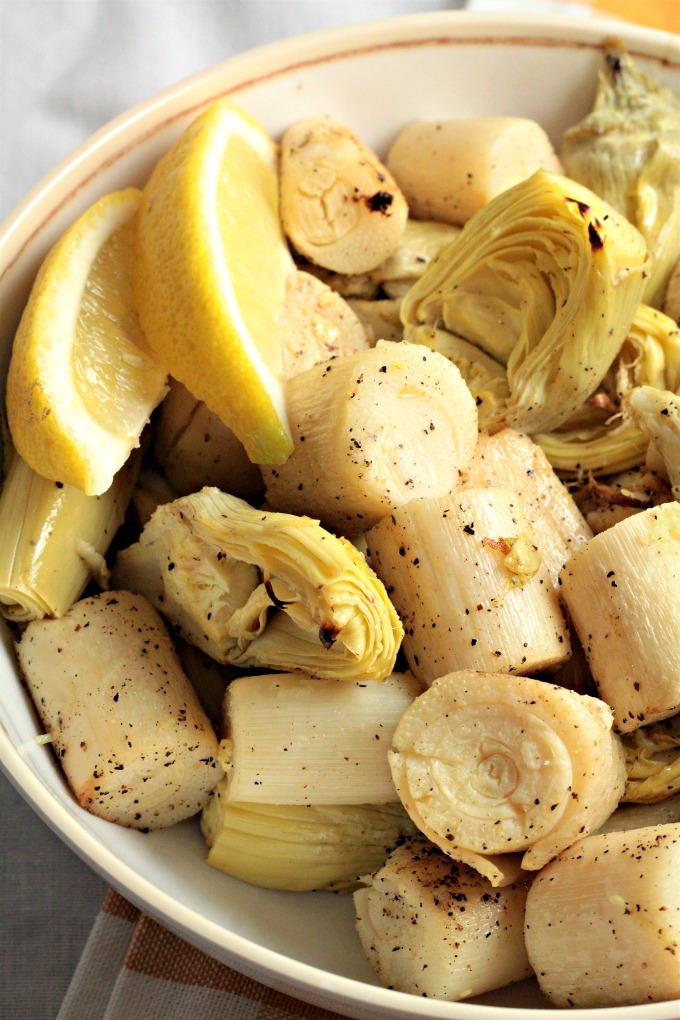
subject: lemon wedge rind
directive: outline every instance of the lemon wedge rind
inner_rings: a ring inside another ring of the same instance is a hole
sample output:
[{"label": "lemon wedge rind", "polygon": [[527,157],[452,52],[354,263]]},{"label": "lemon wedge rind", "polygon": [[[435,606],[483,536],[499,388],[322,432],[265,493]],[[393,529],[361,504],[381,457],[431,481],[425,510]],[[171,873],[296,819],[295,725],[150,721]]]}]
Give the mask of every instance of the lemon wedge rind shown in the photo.
[{"label": "lemon wedge rind", "polygon": [[[125,463],[154,407],[165,393],[165,372],[145,348],[134,310],[129,308],[132,325],[118,322],[106,306],[107,294],[102,295],[104,306],[95,311],[119,358],[126,359],[131,368],[126,397],[132,414],[107,420],[101,413],[99,395],[89,387],[88,374],[97,373],[91,359],[84,373],[77,368],[76,344],[86,342],[78,328],[85,295],[95,262],[114,233],[129,224],[138,211],[142,192],[133,187],[104,196],[84,213],[55,244],[39,269],[15,337],[7,382],[7,410],[9,429],[17,451],[35,472],[59,482],[75,485],[91,496],[107,491],[117,470]],[[122,265],[119,274],[124,275],[127,265]],[[117,381],[110,379],[111,390]]]}]

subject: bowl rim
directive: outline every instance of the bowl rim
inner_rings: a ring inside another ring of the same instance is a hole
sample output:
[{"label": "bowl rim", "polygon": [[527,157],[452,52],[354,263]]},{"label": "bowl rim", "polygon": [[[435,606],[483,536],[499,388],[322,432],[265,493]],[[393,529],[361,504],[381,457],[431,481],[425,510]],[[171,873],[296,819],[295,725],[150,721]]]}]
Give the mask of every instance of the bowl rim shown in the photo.
[{"label": "bowl rim", "polygon": [[[614,32],[625,40],[631,54],[654,60],[662,65],[680,68],[680,36],[608,18],[576,19],[568,15],[451,11],[415,13],[367,20],[296,35],[239,53],[177,82],[113,118],[88,137],[33,186],[0,226],[0,285],[52,219],[89,182],[176,119],[190,115],[220,94],[235,96],[254,83],[289,73],[295,69],[383,49],[440,44],[536,44],[599,48],[603,35]],[[0,765],[14,786],[49,827],[95,871],[139,907],[209,954],[214,944],[236,969],[255,977],[301,999],[343,1012],[367,1007],[372,1016],[413,1018],[416,1014],[446,1020],[511,1020],[527,1013],[534,1020],[552,1020],[568,1012],[549,1008],[534,1009],[418,999],[414,996],[327,971],[272,950],[209,919],[172,897],[125,863],[87,831],[43,783],[19,751],[6,728],[0,722]],[[648,1020],[671,1018],[672,1001],[625,1007],[568,1010],[569,1015],[584,1020],[643,1015]],[[101,151],[108,154],[82,177],[81,166],[95,160]],[[214,86],[209,98],[194,99],[211,80]],[[33,228],[28,224],[35,211],[45,210]]]},{"label": "bowl rim", "polygon": [[[374,51],[433,43],[454,44],[458,41],[483,45],[498,39],[508,44],[572,45],[587,48],[596,48],[608,32],[625,38],[631,55],[654,59],[663,65],[680,65],[680,38],[670,33],[599,15],[583,21],[568,15],[484,12],[456,10],[405,14],[315,30],[254,47],[201,70],[161,90],[114,117],[74,148],[32,187],[0,224],[0,284],[33,237],[45,227],[44,219],[16,249],[15,236],[36,206],[49,200],[66,178],[74,177],[82,163],[121,136],[122,145],[82,179],[72,191],[58,195],[59,203],[50,210],[52,215],[81,188],[104,169],[124,157],[131,149],[163,129],[168,123],[203,107],[205,100],[177,109],[183,98],[199,90],[204,81],[221,76],[232,82],[213,95],[233,95],[257,82],[285,74],[294,69]],[[139,125],[149,128],[129,142],[125,138]],[[254,68],[270,61],[277,66],[259,74]],[[159,122],[156,112],[168,106],[173,111]],[[630,45],[632,41],[643,45],[643,50]],[[243,77],[251,70],[253,77]]]}]

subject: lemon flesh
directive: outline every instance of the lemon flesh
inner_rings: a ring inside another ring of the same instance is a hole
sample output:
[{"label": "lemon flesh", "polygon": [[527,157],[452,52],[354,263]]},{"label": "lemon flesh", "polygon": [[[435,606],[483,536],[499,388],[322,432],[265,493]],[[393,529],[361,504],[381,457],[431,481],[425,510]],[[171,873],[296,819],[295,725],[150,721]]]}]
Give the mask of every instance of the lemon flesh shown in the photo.
[{"label": "lemon flesh", "polygon": [[147,348],[133,303],[131,272],[136,216],[142,196],[138,189],[132,188],[103,197],[75,222],[51,250],[38,272],[15,338],[7,382],[7,415],[14,447],[32,469],[46,478],[80,487],[89,496],[105,492],[135,446],[152,411],[166,392],[166,372]]},{"label": "lemon flesh", "polygon": [[277,147],[261,128],[229,100],[217,100],[184,133],[156,167],[144,191],[138,226],[134,284],[135,299],[147,340],[168,369],[195,397],[202,400],[240,439],[253,463],[274,464],[284,462],[293,450],[281,385],[282,350],[277,321],[284,300],[286,279],[294,267],[279,221]]}]

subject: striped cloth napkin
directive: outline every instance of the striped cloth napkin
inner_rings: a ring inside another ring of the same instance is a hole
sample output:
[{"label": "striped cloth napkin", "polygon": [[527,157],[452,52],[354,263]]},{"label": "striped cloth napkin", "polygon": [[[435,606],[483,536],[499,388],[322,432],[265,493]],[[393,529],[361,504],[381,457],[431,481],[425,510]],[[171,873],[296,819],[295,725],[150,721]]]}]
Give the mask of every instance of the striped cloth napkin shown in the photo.
[{"label": "striped cloth napkin", "polygon": [[140,911],[114,890],[110,890],[102,905],[56,1020],[185,1020],[189,1017],[211,1020],[338,1020],[338,1014],[299,1001],[256,982],[201,952]]}]

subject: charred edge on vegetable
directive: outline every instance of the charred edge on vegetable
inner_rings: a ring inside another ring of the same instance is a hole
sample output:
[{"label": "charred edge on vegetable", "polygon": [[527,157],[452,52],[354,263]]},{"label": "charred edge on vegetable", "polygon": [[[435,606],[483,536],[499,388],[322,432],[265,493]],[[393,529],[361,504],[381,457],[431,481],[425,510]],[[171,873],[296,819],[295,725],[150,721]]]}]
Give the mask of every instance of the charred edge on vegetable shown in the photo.
[{"label": "charred edge on vegetable", "polygon": [[273,605],[278,609],[285,610],[286,607],[292,604],[291,601],[284,601],[279,599],[274,593],[270,578],[264,578],[264,587]]},{"label": "charred edge on vegetable", "polygon": [[326,622],[321,625],[319,629],[319,638],[322,644],[326,649],[330,649],[335,642],[340,632],[340,628],[331,622],[330,623]]},{"label": "charred edge on vegetable", "polygon": [[385,191],[379,191],[371,196],[366,196],[366,204],[370,211],[375,212],[380,212],[385,214],[393,202],[393,195]]},{"label": "charred edge on vegetable", "polygon": [[604,244],[604,240],[592,222],[588,224],[588,233],[591,246],[593,250],[603,249]]}]

